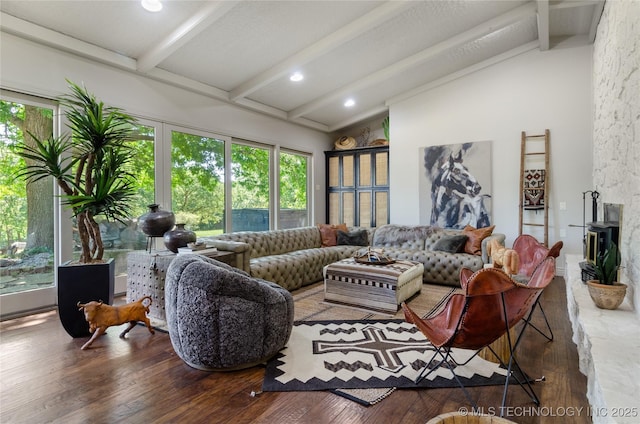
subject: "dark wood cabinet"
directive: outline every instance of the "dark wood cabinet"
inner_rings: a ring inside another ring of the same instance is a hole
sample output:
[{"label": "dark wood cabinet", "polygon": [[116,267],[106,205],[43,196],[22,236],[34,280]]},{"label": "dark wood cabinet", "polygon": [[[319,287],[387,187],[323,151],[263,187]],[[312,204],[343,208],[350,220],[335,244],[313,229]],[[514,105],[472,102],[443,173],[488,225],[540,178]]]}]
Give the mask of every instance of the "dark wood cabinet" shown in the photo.
[{"label": "dark wood cabinet", "polygon": [[349,226],[374,227],[389,223],[389,146],[343,150],[325,151],[326,163],[327,210],[326,211],[327,223],[332,224],[345,223]]}]

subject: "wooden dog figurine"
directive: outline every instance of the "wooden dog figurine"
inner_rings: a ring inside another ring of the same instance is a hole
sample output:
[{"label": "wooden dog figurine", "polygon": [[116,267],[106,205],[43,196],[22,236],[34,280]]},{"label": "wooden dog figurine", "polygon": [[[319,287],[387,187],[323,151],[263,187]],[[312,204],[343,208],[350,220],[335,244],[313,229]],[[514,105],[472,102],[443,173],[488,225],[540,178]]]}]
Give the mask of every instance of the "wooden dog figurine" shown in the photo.
[{"label": "wooden dog figurine", "polygon": [[[108,327],[123,324],[129,322],[128,327],[119,335],[122,339],[135,326],[138,321],[143,321],[151,333],[155,333],[146,314],[149,310],[152,300],[150,296],[145,296],[137,301],[121,306],[112,306],[104,304],[102,301],[92,301],[84,304],[78,303],[79,310],[84,311],[85,318],[90,326],[90,333],[93,333],[92,338],[81,347],[82,350],[86,349],[100,336],[105,333]],[[149,303],[145,306],[144,301],[148,299]]]},{"label": "wooden dog figurine", "polygon": [[515,250],[506,248],[496,239],[491,239],[487,244],[487,252],[492,260],[494,267],[503,269],[507,275],[512,275],[517,274],[520,265],[518,253]]}]

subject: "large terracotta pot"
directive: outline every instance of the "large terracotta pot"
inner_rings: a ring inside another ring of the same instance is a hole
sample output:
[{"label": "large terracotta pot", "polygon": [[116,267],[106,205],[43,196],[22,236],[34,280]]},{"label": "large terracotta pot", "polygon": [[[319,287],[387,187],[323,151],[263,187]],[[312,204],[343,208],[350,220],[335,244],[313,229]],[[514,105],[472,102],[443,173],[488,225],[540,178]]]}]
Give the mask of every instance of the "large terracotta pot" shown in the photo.
[{"label": "large terracotta pot", "polygon": [[161,210],[158,204],[148,205],[149,211],[138,218],[138,226],[143,233],[150,237],[162,237],[164,233],[172,229],[175,224],[175,215],[170,211]]},{"label": "large terracotta pot", "polygon": [[587,282],[589,293],[593,301],[598,308],[611,310],[616,309],[619,307],[625,298],[627,286],[625,284],[614,282],[614,285],[608,285],[600,284],[598,280],[588,280]]}]

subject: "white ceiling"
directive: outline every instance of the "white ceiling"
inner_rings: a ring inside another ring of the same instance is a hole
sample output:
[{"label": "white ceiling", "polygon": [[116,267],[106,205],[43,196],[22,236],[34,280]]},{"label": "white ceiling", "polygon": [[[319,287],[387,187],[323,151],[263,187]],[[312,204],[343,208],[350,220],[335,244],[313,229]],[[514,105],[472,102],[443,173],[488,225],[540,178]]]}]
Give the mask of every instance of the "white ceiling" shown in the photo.
[{"label": "white ceiling", "polygon": [[[7,32],[263,113],[323,131],[332,132],[386,112],[389,104],[454,78],[532,49],[552,49],[569,41],[579,44],[592,43],[605,0],[525,1],[514,0],[346,1],[231,1],[163,1],[164,9],[157,13],[145,12],[138,0],[26,1],[1,0],[0,29]],[[293,71],[301,71],[306,78],[297,84],[288,80]],[[353,98],[357,104],[349,109],[343,105],[347,98]]]}]

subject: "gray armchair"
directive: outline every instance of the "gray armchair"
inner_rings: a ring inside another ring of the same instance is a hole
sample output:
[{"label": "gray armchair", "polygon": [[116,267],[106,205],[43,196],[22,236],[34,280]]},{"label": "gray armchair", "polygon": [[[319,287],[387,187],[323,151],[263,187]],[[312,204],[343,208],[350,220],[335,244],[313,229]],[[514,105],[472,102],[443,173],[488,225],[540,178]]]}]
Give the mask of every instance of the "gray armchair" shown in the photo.
[{"label": "gray armchair", "polygon": [[182,255],[173,260],[167,271],[165,286],[165,304],[167,323],[172,344],[179,357],[192,367],[209,371],[232,370],[250,367],[266,361],[284,347],[290,337],[293,321],[293,297],[287,290],[273,283],[251,277],[245,272],[200,255]]}]

